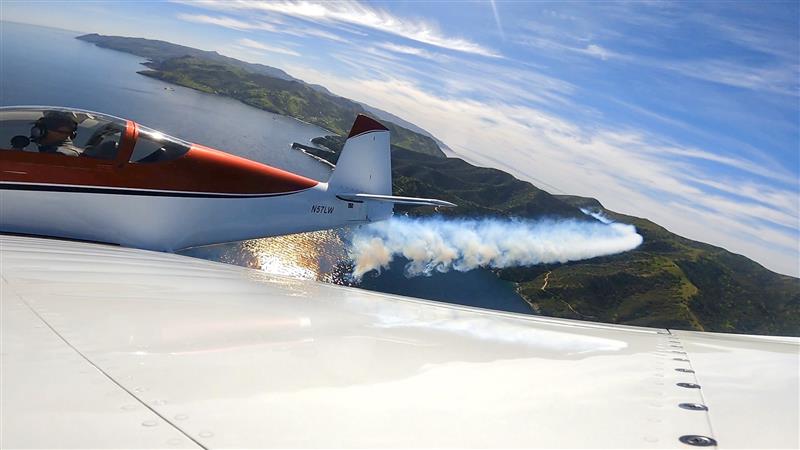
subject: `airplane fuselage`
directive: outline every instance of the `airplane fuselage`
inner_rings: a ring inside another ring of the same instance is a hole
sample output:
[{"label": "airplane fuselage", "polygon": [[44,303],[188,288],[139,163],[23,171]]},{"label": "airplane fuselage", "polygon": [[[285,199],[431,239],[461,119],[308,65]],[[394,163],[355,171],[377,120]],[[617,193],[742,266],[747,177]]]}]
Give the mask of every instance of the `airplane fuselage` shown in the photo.
[{"label": "airplane fuselage", "polygon": [[[77,239],[153,250],[172,251],[188,247],[339,227],[388,218],[392,212],[391,204],[339,197],[340,190],[331,189],[328,184],[213,149],[179,140],[126,120],[86,111],[37,107],[0,108],[0,231]],[[362,118],[359,126],[365,129],[348,142],[352,153],[361,151],[389,164],[388,131],[371,119]],[[378,194],[391,194],[391,179],[387,169],[382,167],[383,180],[372,176],[368,158],[351,155],[352,162],[344,181],[348,190],[361,177],[389,186]],[[70,139],[49,144],[48,136],[64,137],[52,129],[65,123],[74,125],[65,129],[72,134]]]},{"label": "airplane fuselage", "polygon": [[302,191],[284,194],[239,196],[189,192],[178,193],[150,190],[114,189],[91,187],[58,186],[38,184],[25,185],[1,182],[0,225],[3,231],[86,240],[154,250],[171,251],[193,246],[333,228],[348,223],[357,224],[369,221],[368,205],[340,200],[328,193],[326,183],[319,183]]}]

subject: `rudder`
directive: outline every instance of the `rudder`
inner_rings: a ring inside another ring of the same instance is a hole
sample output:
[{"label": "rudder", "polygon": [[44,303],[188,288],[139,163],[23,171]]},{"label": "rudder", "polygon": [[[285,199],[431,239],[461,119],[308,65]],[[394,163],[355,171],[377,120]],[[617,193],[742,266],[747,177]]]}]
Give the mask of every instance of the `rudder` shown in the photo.
[{"label": "rudder", "polygon": [[335,168],[328,181],[328,189],[332,192],[343,192],[388,195],[392,194],[391,158],[390,149],[390,131],[379,122],[363,114],[359,114],[356,119],[348,136]]}]

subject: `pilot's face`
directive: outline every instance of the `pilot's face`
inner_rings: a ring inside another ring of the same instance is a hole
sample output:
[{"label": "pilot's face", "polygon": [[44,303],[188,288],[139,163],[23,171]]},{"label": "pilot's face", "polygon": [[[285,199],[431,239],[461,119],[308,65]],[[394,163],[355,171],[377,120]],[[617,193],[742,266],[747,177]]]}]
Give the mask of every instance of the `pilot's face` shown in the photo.
[{"label": "pilot's face", "polygon": [[47,134],[40,140],[40,144],[44,145],[48,145],[57,144],[66,141],[70,137],[72,133],[72,129],[68,126],[63,126],[59,127],[53,128],[48,129]]}]

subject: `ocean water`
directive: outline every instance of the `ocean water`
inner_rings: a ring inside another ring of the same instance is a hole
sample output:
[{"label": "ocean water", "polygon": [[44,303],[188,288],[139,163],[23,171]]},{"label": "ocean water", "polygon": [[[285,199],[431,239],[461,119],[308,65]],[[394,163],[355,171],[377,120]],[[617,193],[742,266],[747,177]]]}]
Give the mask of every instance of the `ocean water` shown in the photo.
[{"label": "ocean water", "polygon": [[[323,181],[331,175],[329,167],[290,147],[293,142],[308,143],[312,138],[327,134],[325,129],[293,119],[256,109],[232,99],[203,93],[139,75],[144,59],[133,55],[106,49],[75,39],[78,33],[62,30],[0,21],[0,105],[52,105],[87,109],[123,117],[186,140],[222,150]],[[279,274],[341,284],[352,284],[347,277],[346,241],[350,230],[344,229],[295,235],[189,249],[181,253],[190,256],[240,265]],[[381,274],[368,274],[358,286],[365,289],[514,312],[531,313],[530,307],[514,292],[513,284],[498,279],[489,271],[481,269],[463,273],[455,272],[424,277],[406,278],[403,274],[404,261],[399,260]]]}]

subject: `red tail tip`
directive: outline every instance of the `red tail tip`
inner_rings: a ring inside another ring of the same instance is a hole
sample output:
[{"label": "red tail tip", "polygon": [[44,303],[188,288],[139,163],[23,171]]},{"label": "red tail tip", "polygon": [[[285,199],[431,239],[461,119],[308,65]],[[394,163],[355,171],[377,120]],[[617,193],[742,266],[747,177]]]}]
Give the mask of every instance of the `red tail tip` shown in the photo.
[{"label": "red tail tip", "polygon": [[363,114],[359,114],[356,119],[354,123],[348,136],[348,139],[355,136],[368,132],[373,131],[388,131],[388,128],[387,128],[379,122]]}]

